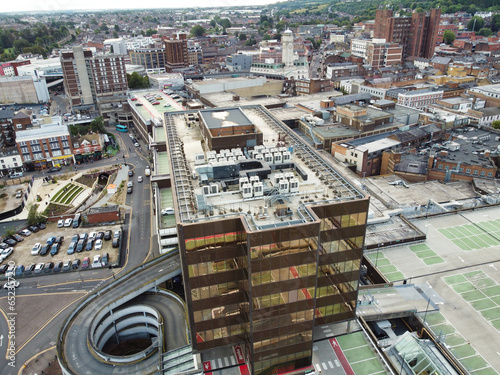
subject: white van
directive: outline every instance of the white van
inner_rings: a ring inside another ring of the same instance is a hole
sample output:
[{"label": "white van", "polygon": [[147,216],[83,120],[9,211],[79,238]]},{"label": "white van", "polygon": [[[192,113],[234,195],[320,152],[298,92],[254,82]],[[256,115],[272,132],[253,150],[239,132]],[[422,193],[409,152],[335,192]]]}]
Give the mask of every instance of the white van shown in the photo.
[{"label": "white van", "polygon": [[10,174],[10,178],[19,178],[24,176],[23,172],[17,172]]}]

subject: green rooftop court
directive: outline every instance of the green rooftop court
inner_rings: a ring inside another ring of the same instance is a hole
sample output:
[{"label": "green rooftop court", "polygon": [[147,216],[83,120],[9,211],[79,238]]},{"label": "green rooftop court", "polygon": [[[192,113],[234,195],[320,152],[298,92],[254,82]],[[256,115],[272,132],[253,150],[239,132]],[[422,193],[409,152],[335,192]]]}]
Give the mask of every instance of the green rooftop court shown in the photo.
[{"label": "green rooftop court", "polygon": [[[169,207],[173,207],[173,203],[172,188],[161,188],[160,191],[160,210]],[[160,219],[160,228],[166,228],[175,227],[176,224],[175,219],[175,215],[159,215]]]},{"label": "green rooftop court", "polygon": [[387,374],[379,359],[378,355],[375,351],[369,344],[363,332],[360,331],[336,337],[336,339],[355,374],[359,375]]},{"label": "green rooftop court", "polygon": [[154,140],[157,142],[166,142],[166,136],[165,131],[163,127],[155,127],[153,128],[154,132]]},{"label": "green rooftop court", "polygon": [[167,152],[158,152],[157,155],[157,174],[162,175],[170,174],[169,161],[169,156]]}]

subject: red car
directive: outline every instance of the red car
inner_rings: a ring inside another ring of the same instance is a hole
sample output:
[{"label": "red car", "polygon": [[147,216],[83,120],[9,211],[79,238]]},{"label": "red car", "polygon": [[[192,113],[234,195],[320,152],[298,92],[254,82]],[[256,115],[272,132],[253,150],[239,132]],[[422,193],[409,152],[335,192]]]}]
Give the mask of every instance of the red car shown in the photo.
[{"label": "red car", "polygon": [[132,100],[130,101],[137,101],[138,99],[134,97],[130,99]]},{"label": "red car", "polygon": [[89,267],[90,263],[90,259],[89,257],[85,257],[83,260],[82,264],[82,268],[84,268],[84,269]]},{"label": "red car", "polygon": [[156,101],[151,104],[153,105],[158,105],[161,103],[157,101]]}]

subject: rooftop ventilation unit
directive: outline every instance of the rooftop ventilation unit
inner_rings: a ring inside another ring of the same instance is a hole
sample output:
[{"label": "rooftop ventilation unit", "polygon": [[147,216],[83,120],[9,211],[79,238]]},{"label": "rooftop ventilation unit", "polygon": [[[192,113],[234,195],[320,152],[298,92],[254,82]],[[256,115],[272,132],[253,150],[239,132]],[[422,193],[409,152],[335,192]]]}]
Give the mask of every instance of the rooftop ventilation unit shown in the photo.
[{"label": "rooftop ventilation unit", "polygon": [[263,195],[263,183],[261,182],[256,182],[253,184],[254,192],[254,196],[257,197],[262,197]]},{"label": "rooftop ventilation unit", "polygon": [[290,188],[290,184],[288,180],[284,179],[279,182],[279,192],[280,194],[284,194],[289,193]]},{"label": "rooftop ventilation unit", "polygon": [[219,190],[218,185],[214,183],[213,183],[209,185],[210,189],[210,193],[213,194],[218,194]]},{"label": "rooftop ventilation unit", "polygon": [[279,152],[277,152],[273,154],[274,164],[281,164],[282,162],[282,154]]},{"label": "rooftop ventilation unit", "polygon": [[247,183],[243,185],[243,189],[242,194],[244,199],[248,198],[252,198],[253,196],[253,186],[248,183]]},{"label": "rooftop ventilation unit", "polygon": [[266,153],[264,156],[265,163],[266,161],[268,164],[272,164],[273,162],[273,155],[270,153]]},{"label": "rooftop ventilation unit", "polygon": [[241,177],[239,180],[239,190],[242,191],[243,189],[243,187],[246,183],[247,185],[249,181],[247,177]]},{"label": "rooftop ventilation unit", "polygon": [[274,175],[274,184],[277,185],[278,185],[280,181],[284,179],[284,174],[280,173],[278,173]]},{"label": "rooftop ventilation unit", "polygon": [[289,182],[290,184],[290,189],[289,187],[290,193],[298,193],[299,191],[299,180],[295,178],[291,178]]},{"label": "rooftop ventilation unit", "polygon": [[282,153],[283,157],[283,163],[286,163],[290,161],[291,160],[291,156],[290,152],[286,151]]},{"label": "rooftop ventilation unit", "polygon": [[210,186],[203,186],[203,195],[209,195],[210,193]]}]

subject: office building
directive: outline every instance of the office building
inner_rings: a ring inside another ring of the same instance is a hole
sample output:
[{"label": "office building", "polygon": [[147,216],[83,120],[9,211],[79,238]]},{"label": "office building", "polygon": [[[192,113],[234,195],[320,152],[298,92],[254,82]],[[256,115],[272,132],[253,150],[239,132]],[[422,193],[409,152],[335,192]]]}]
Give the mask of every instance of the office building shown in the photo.
[{"label": "office building", "polygon": [[92,51],[81,46],[76,46],[69,50],[65,50],[61,51],[60,58],[63,71],[64,85],[65,91],[73,110],[88,110],[95,109],[99,100],[108,97],[125,94],[128,88],[126,74],[124,56],[115,54],[97,55],[93,56]]},{"label": "office building", "polygon": [[178,34],[171,38],[164,40],[165,45],[166,57],[166,71],[171,73],[174,69],[186,67],[189,65],[187,42],[187,38],[186,34]]},{"label": "office building", "polygon": [[399,44],[403,47],[403,57],[406,59],[410,57],[416,58],[420,57],[425,58],[430,58],[433,56],[436,43],[440,19],[440,9],[431,9],[429,13],[421,12],[414,12],[411,17],[394,15],[392,9],[378,9],[376,13],[374,31],[374,38],[385,38],[387,42]]},{"label": "office building", "polygon": [[151,177],[158,185],[171,186],[175,204],[178,239],[193,347],[197,352],[238,344],[252,374],[280,373],[311,365],[315,327],[334,322],[345,321],[355,318],[355,313],[369,199],[346,180],[293,132],[259,105],[238,108],[222,108],[199,111],[195,117],[200,126],[192,127],[185,113],[166,114],[164,123],[171,175]]},{"label": "office building", "polygon": [[165,69],[166,55],[164,48],[140,48],[129,51],[130,63],[133,65],[139,65],[143,66],[146,70],[155,69]]},{"label": "office building", "polygon": [[253,56],[245,54],[239,53],[238,54],[234,54],[226,57],[226,67],[231,71],[250,71],[250,69],[252,65],[253,60]]}]

